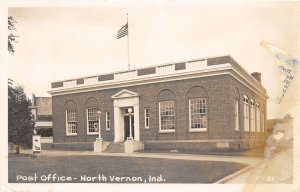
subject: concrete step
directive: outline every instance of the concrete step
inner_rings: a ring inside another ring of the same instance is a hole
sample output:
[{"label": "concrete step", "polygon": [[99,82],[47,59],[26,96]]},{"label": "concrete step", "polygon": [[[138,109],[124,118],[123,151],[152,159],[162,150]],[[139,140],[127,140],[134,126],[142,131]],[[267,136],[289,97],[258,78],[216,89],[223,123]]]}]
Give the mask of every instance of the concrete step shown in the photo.
[{"label": "concrete step", "polygon": [[125,151],[125,146],[124,142],[117,143],[113,142],[111,143],[110,143],[105,151],[105,152],[114,153],[124,153]]}]

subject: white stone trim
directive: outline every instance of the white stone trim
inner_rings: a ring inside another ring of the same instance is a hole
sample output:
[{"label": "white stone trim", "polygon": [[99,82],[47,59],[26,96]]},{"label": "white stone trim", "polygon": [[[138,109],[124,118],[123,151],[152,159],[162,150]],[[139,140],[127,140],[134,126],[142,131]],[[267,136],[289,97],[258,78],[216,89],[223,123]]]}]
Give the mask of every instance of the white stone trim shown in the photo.
[{"label": "white stone trim", "polygon": [[[240,77],[246,81],[251,85],[257,89],[258,90],[255,90],[242,81],[241,79],[237,77],[233,74],[230,73],[231,76],[235,77],[235,79],[236,79],[251,90],[262,97],[266,99],[268,98],[268,96],[264,96],[267,94],[263,92],[266,91],[265,88],[261,87],[263,86],[257,82],[255,83],[258,85],[255,85],[251,82],[247,80],[247,78],[242,75],[236,68],[232,67],[232,70],[237,73]],[[254,80],[256,81],[253,76],[253,82]]]},{"label": "white stone trim", "polygon": [[203,70],[207,68],[208,67],[207,64],[207,60],[205,59],[206,60],[201,60],[191,61],[186,63],[186,70],[190,71],[193,70]]},{"label": "white stone trim", "polygon": [[194,129],[189,129],[189,132],[207,132],[207,128],[196,128]]},{"label": "white stone trim", "polygon": [[154,75],[160,75],[164,74],[173,73],[175,72],[175,65],[173,64],[166,64],[168,65],[157,66],[156,69],[156,74]]},{"label": "white stone trim", "polygon": [[172,129],[168,130],[163,130],[159,129],[159,133],[174,133],[175,131],[175,129],[171,130]]},{"label": "white stone trim", "polygon": [[132,79],[139,77],[137,75],[137,70],[133,70],[131,71],[127,71],[116,73],[114,73],[114,80],[125,80],[133,78]]},{"label": "white stone trim", "polygon": [[125,98],[136,97],[140,96],[141,95],[137,93],[126,89],[124,89],[120,91],[112,96],[110,97],[113,99]]},{"label": "white stone trim", "polygon": [[69,87],[76,86],[76,80],[70,80],[68,81],[64,81],[63,84],[64,87]]},{"label": "white stone trim", "polygon": [[118,93],[124,93],[124,90],[123,90],[112,96],[114,104],[114,142],[120,142],[124,141],[124,117],[121,113],[121,108],[124,107],[133,107],[134,109],[134,122],[136,122],[134,125],[134,140],[138,141],[140,140],[140,136],[139,117],[139,98],[137,93],[127,90],[126,89],[127,94],[129,92],[134,93],[132,97],[128,97],[128,96],[121,98],[123,97],[116,97],[121,94]]},{"label": "white stone trim", "polygon": [[89,84],[98,83],[98,76],[93,76],[95,77],[90,77],[84,78],[84,84]]},{"label": "white stone trim", "polygon": [[134,126],[134,140],[139,141],[140,141],[140,129],[139,124],[140,126],[139,115],[139,103],[138,98],[136,98],[137,101],[134,105],[134,122],[136,122]]},{"label": "white stone trim", "polygon": [[[59,88],[54,88],[50,91],[47,92],[53,96],[62,95],[92,91],[104,90],[109,89],[133,86],[138,85],[142,85],[152,83],[168,82],[172,81],[189,79],[214,76],[227,74],[230,75],[240,82],[248,88],[260,96],[266,99],[268,98],[264,92],[250,82],[243,76],[231,65],[227,63],[228,64],[223,64],[212,66],[206,67],[208,68],[204,70],[192,71],[188,71],[180,72],[182,70],[176,71],[172,74],[158,76],[156,75],[150,75],[140,76],[140,78],[131,80],[123,81],[117,81],[111,80],[98,82],[98,84],[90,85],[78,85],[74,87],[70,88],[61,87]],[[241,78],[245,80],[250,84],[254,86],[257,90],[254,89],[241,80],[240,78],[230,72],[225,70],[232,70],[238,74]]]},{"label": "white stone trim", "polygon": [[[49,92],[50,94],[55,95],[59,94],[62,95],[67,93],[60,93],[63,92],[73,92],[71,91],[80,92],[91,91],[95,90],[104,89],[108,89],[127,86],[138,85],[157,82],[170,81],[183,79],[187,79],[196,78],[193,76],[200,77],[212,76],[218,72],[223,70],[232,69],[232,66],[229,64],[222,64],[217,67],[216,66],[212,66],[206,67],[208,68],[204,70],[192,71],[185,71],[179,70],[174,72],[174,73],[163,75],[152,74],[143,76],[139,76],[139,78],[137,79],[122,80],[122,81],[111,80],[98,82],[97,84],[90,85],[80,84],[71,88],[69,87],[64,87],[52,88]],[[168,78],[172,78],[173,79],[168,79]],[[84,91],[79,91],[82,90]]]}]

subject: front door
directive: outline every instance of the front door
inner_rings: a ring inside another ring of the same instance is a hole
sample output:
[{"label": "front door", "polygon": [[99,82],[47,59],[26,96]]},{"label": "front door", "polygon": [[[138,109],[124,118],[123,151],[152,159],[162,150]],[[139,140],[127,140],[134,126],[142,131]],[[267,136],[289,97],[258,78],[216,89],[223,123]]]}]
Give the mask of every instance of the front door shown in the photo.
[{"label": "front door", "polygon": [[128,136],[129,138],[130,136],[130,122],[129,120],[131,116],[131,121],[132,129],[131,127],[132,132],[132,136],[134,139],[134,115],[128,116],[130,115],[126,115],[125,117],[124,115],[124,140],[126,141]]}]

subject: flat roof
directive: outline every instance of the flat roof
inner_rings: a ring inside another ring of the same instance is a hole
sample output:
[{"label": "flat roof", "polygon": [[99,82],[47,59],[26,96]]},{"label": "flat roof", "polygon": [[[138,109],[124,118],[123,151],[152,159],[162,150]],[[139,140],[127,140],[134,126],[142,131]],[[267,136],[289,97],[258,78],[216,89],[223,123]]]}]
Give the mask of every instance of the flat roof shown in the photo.
[{"label": "flat roof", "polygon": [[232,69],[263,94],[267,94],[265,89],[258,80],[257,80],[251,75],[243,68],[229,55],[222,56],[205,58],[204,58],[175,62],[164,64],[132,69],[115,72],[83,77],[57,81],[51,83],[51,91],[48,92],[51,94],[56,94],[60,92],[65,92],[66,94],[69,90],[76,89],[86,88],[96,86],[106,86],[113,85],[117,83],[133,82],[141,80],[160,78],[164,78],[168,77],[171,78],[187,75],[185,74],[205,73]]}]

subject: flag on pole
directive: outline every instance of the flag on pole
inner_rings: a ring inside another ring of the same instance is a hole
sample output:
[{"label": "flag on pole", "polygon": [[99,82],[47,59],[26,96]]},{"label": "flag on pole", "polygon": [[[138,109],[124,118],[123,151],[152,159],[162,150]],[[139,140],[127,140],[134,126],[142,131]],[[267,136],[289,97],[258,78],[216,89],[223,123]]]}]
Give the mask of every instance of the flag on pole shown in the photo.
[{"label": "flag on pole", "polygon": [[126,23],[117,33],[117,39],[121,38],[127,35],[128,35],[128,23]]}]

